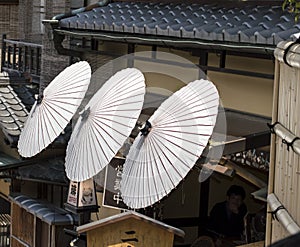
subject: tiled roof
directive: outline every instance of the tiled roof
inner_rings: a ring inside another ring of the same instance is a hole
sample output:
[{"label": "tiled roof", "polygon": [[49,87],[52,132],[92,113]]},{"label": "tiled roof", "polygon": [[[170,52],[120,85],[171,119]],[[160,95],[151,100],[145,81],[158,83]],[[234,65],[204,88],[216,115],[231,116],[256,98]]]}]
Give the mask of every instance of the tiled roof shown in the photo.
[{"label": "tiled roof", "polygon": [[10,144],[15,144],[21,132],[21,130],[27,118],[29,111],[35,100],[33,95],[31,91],[25,86],[17,86],[5,85],[0,87],[0,126],[7,138]]},{"label": "tiled roof", "polygon": [[12,202],[17,204],[28,212],[39,218],[48,224],[53,225],[60,225],[64,226],[69,225],[73,225],[78,223],[78,217],[75,215],[70,214],[70,213],[63,209],[55,206],[55,205],[49,203],[49,202],[36,199],[23,195],[12,195],[10,198]]},{"label": "tiled roof", "polygon": [[22,167],[19,167],[17,173],[19,178],[23,180],[27,180],[28,179],[32,180],[45,181],[50,181],[54,183],[65,184],[67,184],[69,180],[66,176],[65,171],[64,161],[65,161],[64,157],[59,157],[55,158],[47,159],[42,159],[39,161],[33,161],[31,165],[27,165]]},{"label": "tiled roof", "polygon": [[152,35],[157,35],[161,37],[171,37],[211,41],[230,42],[235,42],[251,44],[262,44],[275,46],[279,41],[292,39],[293,34],[300,32],[300,24],[295,23],[293,14],[283,11],[281,6],[255,6],[251,5],[247,6],[232,7],[212,4],[195,4],[155,3],[123,2],[114,2],[102,7],[98,7],[60,20],[59,27],[63,29],[110,32],[125,34]]},{"label": "tiled roof", "polygon": [[[35,101],[35,95],[38,94],[38,88],[29,84],[25,85],[24,83],[14,83],[14,78],[20,78],[18,77],[7,78],[6,79],[7,75],[0,74],[0,82],[6,81],[0,85],[0,128],[3,132],[6,137],[6,140],[11,146],[16,147],[20,134],[31,109]],[[54,143],[58,145],[65,145],[68,140],[70,136],[71,130],[71,122],[65,129],[64,133],[60,135],[55,139]]]}]

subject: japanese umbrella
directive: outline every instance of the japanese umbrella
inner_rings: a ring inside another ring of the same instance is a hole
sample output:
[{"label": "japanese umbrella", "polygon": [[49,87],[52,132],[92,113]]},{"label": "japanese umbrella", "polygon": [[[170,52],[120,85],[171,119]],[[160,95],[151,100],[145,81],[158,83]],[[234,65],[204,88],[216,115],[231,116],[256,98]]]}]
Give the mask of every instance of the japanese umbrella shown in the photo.
[{"label": "japanese umbrella", "polygon": [[96,93],[91,99],[80,114],[71,136],[67,149],[65,164],[65,168],[67,176],[70,180],[80,182],[89,179],[101,171],[111,160],[116,154],[130,134],[135,125],[141,111],[143,105],[145,92],[145,80],[143,74],[138,70],[134,68],[127,68],[118,72],[109,79]]},{"label": "japanese umbrella", "polygon": [[38,97],[31,110],[19,138],[18,149],[19,154],[24,157],[31,157],[37,154],[44,149],[56,139],[68,124],[80,105],[89,85],[91,76],[91,69],[89,65],[85,60],[74,64],[68,67],[55,77],[44,90],[42,95]]},{"label": "japanese umbrella", "polygon": [[209,81],[201,79],[191,82],[164,101],[149,119],[141,130],[141,134],[136,137],[124,163],[121,184],[121,192],[124,203],[131,208],[137,209],[149,206],[160,200],[174,189],[190,170],[198,159],[206,146],[213,131],[218,111],[219,99],[218,93],[214,85]]}]

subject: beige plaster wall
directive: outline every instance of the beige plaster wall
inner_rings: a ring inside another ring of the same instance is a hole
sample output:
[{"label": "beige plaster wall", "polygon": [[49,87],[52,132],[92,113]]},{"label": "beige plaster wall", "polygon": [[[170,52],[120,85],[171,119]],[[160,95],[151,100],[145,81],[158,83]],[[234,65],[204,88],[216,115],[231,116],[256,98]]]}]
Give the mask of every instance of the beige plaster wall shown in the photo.
[{"label": "beige plaster wall", "polygon": [[[224,107],[235,109],[256,114],[267,116],[271,117],[273,90],[273,79],[268,79],[230,74],[215,72],[209,72],[208,76],[211,81],[215,83],[219,91]],[[274,63],[270,60],[231,56],[227,56],[227,67],[233,69],[240,69],[254,72],[272,74],[274,73]],[[218,62],[217,55],[210,54],[209,58],[210,64],[216,66]]]},{"label": "beige plaster wall", "polygon": [[[220,72],[216,72],[208,71],[208,77],[217,87],[224,107],[251,113],[270,117],[272,108],[273,86],[273,79],[269,79],[232,74]],[[253,57],[244,57],[229,55],[226,58],[226,68],[231,69],[236,69],[259,73],[274,74],[274,64],[272,60],[252,58]],[[161,86],[174,91],[178,90],[178,84],[174,84],[174,78],[180,81],[188,80],[193,81],[197,75],[194,69],[175,67],[174,72],[168,79],[161,73],[162,77],[152,75],[148,77],[147,86]],[[127,45],[121,44],[103,42],[99,46],[101,50],[109,51],[118,54],[123,55],[127,54]],[[175,54],[195,64],[199,64],[199,57],[193,55],[189,52],[165,48],[157,48],[158,51]],[[209,53],[208,60],[208,66],[218,66],[219,62],[219,54]],[[151,51],[151,47],[149,46],[135,45],[135,52]],[[154,64],[152,69],[158,72],[163,71],[169,66],[162,64],[155,68]],[[134,67],[144,67],[147,62],[135,60]]]},{"label": "beige plaster wall", "polygon": [[3,194],[7,196],[9,193],[9,189],[10,183],[5,181],[6,180],[1,179],[0,182],[0,193]]}]

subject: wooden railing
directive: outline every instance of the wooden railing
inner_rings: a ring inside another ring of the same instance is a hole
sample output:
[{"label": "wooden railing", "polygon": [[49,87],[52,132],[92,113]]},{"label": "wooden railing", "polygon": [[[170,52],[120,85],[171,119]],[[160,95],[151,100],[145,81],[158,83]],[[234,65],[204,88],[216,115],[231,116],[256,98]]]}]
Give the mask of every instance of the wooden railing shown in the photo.
[{"label": "wooden railing", "polygon": [[8,214],[0,214],[0,247],[9,247],[10,245],[10,220],[11,222],[10,215]]},{"label": "wooden railing", "polygon": [[1,66],[1,72],[13,70],[22,73],[28,73],[34,82],[39,83],[40,79],[41,67],[41,57],[42,45],[14,40],[7,39],[6,34],[2,34],[2,43]]}]

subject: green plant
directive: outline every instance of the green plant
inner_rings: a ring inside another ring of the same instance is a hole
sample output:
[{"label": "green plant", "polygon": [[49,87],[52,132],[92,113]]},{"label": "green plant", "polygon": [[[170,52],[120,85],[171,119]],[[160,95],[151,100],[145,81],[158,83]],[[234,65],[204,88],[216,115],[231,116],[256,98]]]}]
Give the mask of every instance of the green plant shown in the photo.
[{"label": "green plant", "polygon": [[282,5],[282,9],[288,11],[290,13],[294,13],[295,15],[295,21],[296,23],[299,19],[300,15],[300,2],[299,2],[296,0],[284,0],[283,4]]}]

